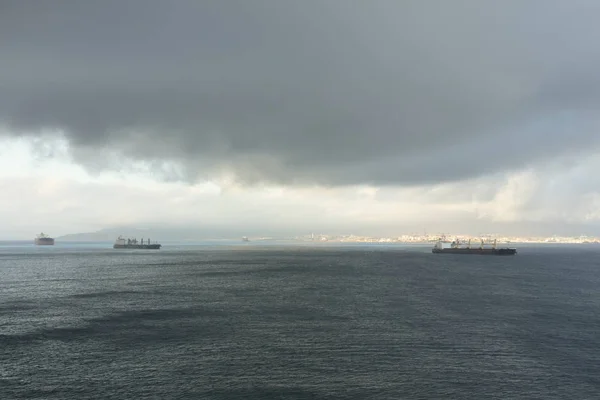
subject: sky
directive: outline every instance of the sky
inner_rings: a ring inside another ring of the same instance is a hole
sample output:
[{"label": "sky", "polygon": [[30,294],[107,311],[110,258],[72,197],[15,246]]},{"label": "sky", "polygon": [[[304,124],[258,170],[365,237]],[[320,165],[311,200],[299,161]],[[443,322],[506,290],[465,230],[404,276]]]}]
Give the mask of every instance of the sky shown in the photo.
[{"label": "sky", "polygon": [[233,235],[300,235],[312,232],[387,235],[452,232],[539,235],[600,235],[600,112],[599,2],[593,1],[476,0],[436,1],[431,0],[358,2],[344,0],[318,1],[255,0],[251,1],[133,0],[93,2],[10,0],[0,4],[0,223],[0,239],[28,239],[41,230],[55,236],[122,226],[186,227],[210,236],[210,230]]}]

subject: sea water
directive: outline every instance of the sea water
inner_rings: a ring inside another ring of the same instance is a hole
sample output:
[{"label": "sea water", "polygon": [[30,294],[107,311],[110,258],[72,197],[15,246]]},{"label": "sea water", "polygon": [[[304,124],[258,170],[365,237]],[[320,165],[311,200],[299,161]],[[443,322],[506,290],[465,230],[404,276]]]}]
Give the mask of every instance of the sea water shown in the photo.
[{"label": "sea water", "polygon": [[596,399],[600,392],[600,248],[595,246],[521,246],[515,257],[431,254],[430,246],[364,245],[265,245],[233,243],[167,244],[160,250],[112,250],[110,243],[70,244],[42,247],[15,242],[0,244],[0,399],[436,399]]}]

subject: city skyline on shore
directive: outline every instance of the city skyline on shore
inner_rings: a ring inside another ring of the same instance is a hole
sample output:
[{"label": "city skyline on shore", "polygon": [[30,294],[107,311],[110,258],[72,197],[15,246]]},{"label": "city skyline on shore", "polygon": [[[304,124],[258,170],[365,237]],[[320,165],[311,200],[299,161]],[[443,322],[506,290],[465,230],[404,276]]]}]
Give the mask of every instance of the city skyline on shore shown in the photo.
[{"label": "city skyline on shore", "polygon": [[[118,237],[141,239],[163,242],[176,242],[229,241],[247,240],[254,241],[290,241],[311,242],[316,244],[325,242],[336,243],[431,243],[441,239],[450,242],[458,240],[462,244],[470,242],[476,246],[482,241],[487,245],[494,242],[501,243],[569,243],[573,244],[600,243],[600,236],[583,235],[563,236],[559,235],[541,236],[504,235],[491,233],[469,234],[455,232],[398,234],[399,235],[378,236],[351,234],[331,234],[316,232],[294,235],[271,236],[267,235],[243,235],[237,236],[224,234],[220,236],[186,234],[181,232],[177,233],[146,229],[108,229],[95,232],[79,233],[72,233],[53,237],[58,241],[69,242],[113,242]],[[15,240],[22,241],[30,241],[22,238]]]}]

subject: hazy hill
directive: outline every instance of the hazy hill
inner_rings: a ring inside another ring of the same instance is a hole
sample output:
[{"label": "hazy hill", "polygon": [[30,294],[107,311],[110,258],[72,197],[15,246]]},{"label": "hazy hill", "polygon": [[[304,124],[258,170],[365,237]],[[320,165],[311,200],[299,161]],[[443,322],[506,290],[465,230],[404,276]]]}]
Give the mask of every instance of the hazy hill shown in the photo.
[{"label": "hazy hill", "polygon": [[129,234],[135,237],[135,233],[130,231],[126,232],[121,229],[104,229],[99,231],[93,232],[77,233],[69,234],[55,238],[58,240],[65,241],[88,241],[92,242],[103,241],[107,241],[114,242],[119,235],[127,236]]},{"label": "hazy hill", "polygon": [[114,242],[119,235],[126,237],[141,239],[142,238],[160,242],[177,241],[194,241],[214,239],[241,239],[242,236],[265,236],[262,232],[243,231],[236,229],[196,227],[190,228],[141,228],[123,227],[117,228],[104,229],[94,232],[75,233],[64,235],[56,238],[57,240],[66,241],[87,241],[91,242],[104,241]]}]

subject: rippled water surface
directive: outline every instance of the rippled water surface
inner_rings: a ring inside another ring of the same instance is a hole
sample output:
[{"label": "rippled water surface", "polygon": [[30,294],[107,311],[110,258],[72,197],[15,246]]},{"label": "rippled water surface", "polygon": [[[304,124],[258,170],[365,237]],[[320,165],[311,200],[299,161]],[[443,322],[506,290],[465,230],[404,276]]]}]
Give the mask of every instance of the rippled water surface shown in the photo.
[{"label": "rippled water surface", "polygon": [[51,248],[8,245],[0,246],[0,399],[184,399],[435,399],[597,399],[600,387],[600,249],[593,245],[578,247],[526,247],[515,257],[432,255],[429,247],[331,246],[318,248],[273,246],[166,246],[160,251],[113,250],[104,246],[55,246]]}]

